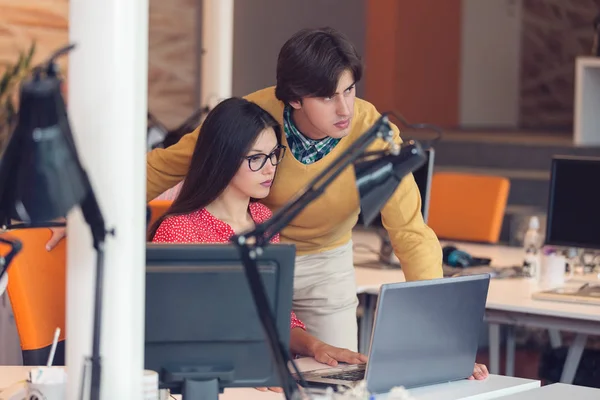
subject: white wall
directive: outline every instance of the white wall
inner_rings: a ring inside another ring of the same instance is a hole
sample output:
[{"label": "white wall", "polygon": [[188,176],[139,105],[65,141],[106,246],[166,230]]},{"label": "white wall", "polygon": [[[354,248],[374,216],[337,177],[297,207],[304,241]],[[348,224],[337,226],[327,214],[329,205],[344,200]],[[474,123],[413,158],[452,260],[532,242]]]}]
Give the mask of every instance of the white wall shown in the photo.
[{"label": "white wall", "polygon": [[460,90],[460,123],[462,127],[517,128],[519,119],[521,26],[521,0],[463,0],[462,21],[462,36]]},{"label": "white wall", "polygon": [[[241,96],[274,84],[277,58],[280,48],[288,38],[297,31],[304,28],[329,26],[338,29],[348,36],[364,60],[365,30],[365,0],[235,0],[234,21],[233,95]],[[358,88],[360,96],[360,84]]]}]

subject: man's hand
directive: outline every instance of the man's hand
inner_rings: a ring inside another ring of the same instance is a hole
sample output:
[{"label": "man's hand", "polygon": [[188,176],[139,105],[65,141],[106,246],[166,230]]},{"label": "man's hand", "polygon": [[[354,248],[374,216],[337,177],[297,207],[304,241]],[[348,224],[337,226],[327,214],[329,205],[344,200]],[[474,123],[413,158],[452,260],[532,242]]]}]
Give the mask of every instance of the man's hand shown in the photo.
[{"label": "man's hand", "polygon": [[334,367],[340,362],[351,364],[359,364],[366,363],[368,358],[364,355],[347,349],[335,347],[320,341],[313,346],[313,356],[315,360],[324,364]]},{"label": "man's hand", "polygon": [[[51,251],[66,235],[66,227],[51,227],[50,229],[52,232],[52,236],[46,245],[46,249],[47,251]],[[62,221],[64,222],[64,218]]]},{"label": "man's hand", "polygon": [[486,379],[489,375],[488,369],[485,365],[476,363],[474,367],[473,375],[472,375],[467,379],[472,380],[482,380]]}]

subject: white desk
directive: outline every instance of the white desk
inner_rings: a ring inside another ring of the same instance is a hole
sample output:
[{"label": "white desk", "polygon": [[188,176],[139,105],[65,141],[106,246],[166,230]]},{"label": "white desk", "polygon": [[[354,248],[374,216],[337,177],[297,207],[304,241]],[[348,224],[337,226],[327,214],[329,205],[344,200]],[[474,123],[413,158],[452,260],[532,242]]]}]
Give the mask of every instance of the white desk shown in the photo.
[{"label": "white desk", "polygon": [[[496,374],[499,369],[499,325],[506,325],[513,327],[519,325],[548,329],[552,332],[567,331],[577,333],[575,338],[569,349],[561,377],[561,383],[572,383],[583,351],[587,340],[587,335],[600,335],[600,306],[595,305],[536,300],[532,299],[531,294],[540,290],[536,283],[528,279],[514,279],[510,280],[492,280],[488,294],[486,306],[486,318],[490,326],[490,367]],[[514,371],[514,333],[511,327],[507,339],[507,375],[512,375]]]},{"label": "white desk", "polygon": [[600,399],[600,390],[586,387],[557,383],[526,391],[500,398],[503,400],[536,400],[540,399],[549,400],[563,400],[567,399],[580,400],[596,400]]},{"label": "white desk", "polygon": [[[410,390],[410,394],[417,400],[457,400],[461,399],[476,400],[494,399],[520,392],[537,388],[541,385],[539,381],[519,378],[491,375],[486,381],[473,381],[465,380],[419,388]],[[284,400],[283,394],[271,392],[261,392],[252,388],[244,389],[226,389],[224,393],[219,396],[219,400]],[[0,366],[0,388],[5,388],[18,381],[26,378],[30,367],[16,366]],[[298,364],[301,370],[314,369],[322,365],[311,359],[302,359]],[[383,400],[387,396],[383,395],[378,397]]]},{"label": "white desk", "polygon": [[[514,375],[514,359],[515,345],[514,326],[521,325],[547,329],[556,337],[559,331],[569,331],[577,334],[569,351],[561,379],[562,383],[572,383],[579,361],[587,340],[587,335],[600,335],[600,306],[537,300],[531,298],[532,293],[539,290],[533,279],[491,279],[486,306],[486,318],[490,328],[490,373],[499,374],[500,325],[508,325],[506,375],[510,376]],[[380,244],[378,237],[372,232],[356,230],[353,235],[354,245],[361,244],[355,249],[356,281],[359,294],[364,294],[365,310],[361,324],[359,349],[364,352],[368,348],[376,300],[381,285],[386,283],[401,282],[405,280],[402,271],[395,269],[380,269],[359,267],[366,262],[378,263],[376,253],[365,251],[364,246],[378,251]],[[489,245],[459,243],[458,247],[473,255],[492,258],[492,266],[507,267],[522,264],[522,249],[512,247]]]}]

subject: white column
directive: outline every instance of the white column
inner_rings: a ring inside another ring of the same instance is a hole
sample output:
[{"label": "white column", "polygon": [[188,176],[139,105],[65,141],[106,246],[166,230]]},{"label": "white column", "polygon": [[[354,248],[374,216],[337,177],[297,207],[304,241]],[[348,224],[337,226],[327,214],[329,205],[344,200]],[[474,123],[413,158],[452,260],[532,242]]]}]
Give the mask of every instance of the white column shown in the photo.
[{"label": "white column", "polygon": [[233,37],[233,20],[234,0],[202,0],[202,46],[203,52],[200,56],[201,60],[201,106],[214,107],[218,102],[232,96]]},{"label": "white column", "polygon": [[[148,0],[70,0],[70,41],[78,46],[69,56],[68,107],[74,136],[81,160],[87,170],[108,227],[116,229],[116,236],[107,238],[106,248],[101,350],[102,362],[102,400],[119,398],[133,400],[142,398],[144,318],[145,257],[145,157],[147,94],[148,12]],[[77,208],[68,218],[67,334],[68,400],[78,399],[83,361],[91,352],[93,297],[96,253],[93,248],[90,232]]]}]

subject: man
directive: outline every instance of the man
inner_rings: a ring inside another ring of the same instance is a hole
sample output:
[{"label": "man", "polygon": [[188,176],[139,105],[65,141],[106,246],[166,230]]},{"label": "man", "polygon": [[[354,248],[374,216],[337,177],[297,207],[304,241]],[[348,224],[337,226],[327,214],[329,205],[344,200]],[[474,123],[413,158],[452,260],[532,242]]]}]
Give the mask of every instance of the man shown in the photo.
[{"label": "man", "polygon": [[[291,199],[355,140],[377,121],[380,115],[372,104],[355,97],[355,86],[362,76],[362,63],[352,43],[338,31],[328,29],[306,29],[297,33],[284,44],[278,58],[276,87],[260,90],[245,97],[269,111],[282,125],[285,133],[284,144],[289,150],[279,166],[270,195],[262,202],[275,212]],[[282,241],[297,244],[297,256],[293,308],[312,334],[331,345],[355,350],[357,346],[356,309],[357,302],[352,252],[351,232],[357,221],[359,201],[352,169],[348,168],[332,184],[321,197],[309,205],[281,234]],[[437,237],[422,219],[419,193],[412,176],[407,176],[382,211],[383,222],[408,280],[437,278],[442,276],[442,253]],[[186,174],[199,130],[197,129],[167,149],[157,149],[147,155],[147,197],[148,201],[180,182]],[[386,144],[382,141],[373,145],[373,149],[383,148]],[[394,127],[395,136],[400,140],[398,129]]]},{"label": "man", "polygon": [[[245,97],[271,113],[284,128],[283,144],[290,150],[278,166],[277,174],[269,195],[263,202],[275,212],[290,200],[354,141],[373,125],[380,115],[372,104],[355,97],[355,84],[362,78],[362,64],[354,47],[345,36],[334,29],[302,29],[284,44],[278,58],[276,87],[260,90]],[[304,322],[309,332],[330,346],[328,360],[319,360],[334,366],[338,361],[351,362],[357,345],[356,308],[357,304],[352,250],[351,233],[359,214],[359,202],[353,170],[347,169],[331,185],[320,198],[313,202],[281,232],[281,241],[295,243],[297,247],[294,287],[293,309]],[[406,176],[382,211],[382,218],[407,280],[438,278],[442,276],[442,251],[437,237],[422,219],[420,197],[413,176]],[[186,175],[199,132],[198,128],[167,149],[156,149],[147,156],[147,201],[151,200],[180,182]],[[469,379],[484,379],[489,375],[485,365],[475,364],[473,374]],[[384,149],[385,143],[374,143],[370,150]],[[55,232],[52,241],[64,236],[64,232]],[[393,126],[396,139],[400,141],[398,129]]]},{"label": "man", "polygon": [[[352,43],[338,31],[327,29],[306,29],[297,33],[284,44],[277,60],[277,85],[245,96],[271,113],[282,125],[285,133],[283,143],[289,150],[280,165],[270,193],[262,202],[275,212],[290,200],[354,141],[376,122],[380,115],[372,104],[355,97],[355,86],[362,76],[362,63]],[[357,304],[351,237],[359,212],[359,202],[353,170],[349,167],[330,186],[321,197],[312,203],[281,232],[281,241],[296,243],[297,255],[295,271],[293,309],[305,323],[309,332],[321,340],[334,346],[357,350],[356,308]],[[400,260],[407,280],[442,278],[442,251],[437,237],[422,219],[420,195],[413,177],[406,176],[382,211],[383,222],[388,232],[396,254]],[[170,148],[151,151],[147,157],[147,198],[148,202],[180,182],[186,175],[199,130],[195,129]],[[379,140],[370,150],[383,149],[387,144]],[[393,126],[396,139],[400,141],[398,129]]]}]

